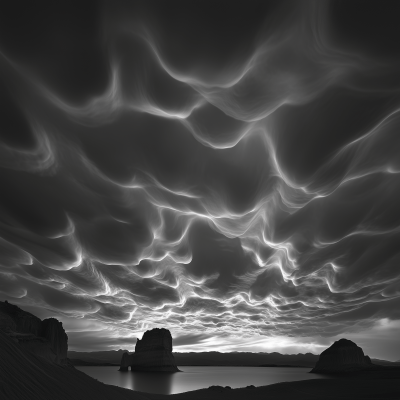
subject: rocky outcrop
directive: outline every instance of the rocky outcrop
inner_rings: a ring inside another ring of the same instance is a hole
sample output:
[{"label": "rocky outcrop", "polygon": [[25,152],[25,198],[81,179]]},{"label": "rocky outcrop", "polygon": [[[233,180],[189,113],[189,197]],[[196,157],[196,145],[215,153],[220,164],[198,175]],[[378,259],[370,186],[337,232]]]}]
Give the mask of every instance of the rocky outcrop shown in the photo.
[{"label": "rocky outcrop", "polygon": [[145,332],[142,338],[142,340],[138,339],[135,348],[135,353],[152,351],[159,350],[164,350],[172,353],[172,337],[170,331],[166,329],[162,328],[160,329],[156,328]]},{"label": "rocky outcrop", "polygon": [[50,318],[42,321],[42,327],[41,336],[47,339],[51,343],[51,347],[54,352],[58,358],[58,362],[62,362],[67,359],[68,343],[68,337],[64,330],[61,322],[54,318]]},{"label": "rocky outcrop", "polygon": [[[41,328],[41,320],[37,317],[27,312],[20,309],[20,308],[5,301],[6,302],[0,302],[0,320],[2,320],[0,324],[3,330],[9,329],[21,333],[32,334],[36,336],[40,336]],[[9,323],[11,319],[12,323]]]},{"label": "rocky outcrop", "polygon": [[133,353],[126,352],[124,353],[123,353],[120,364],[120,371],[127,371],[131,364],[131,358],[133,354]]},{"label": "rocky outcrop", "polygon": [[132,371],[163,372],[178,372],[179,370],[176,365],[175,359],[172,353],[172,337],[170,331],[166,329],[160,329],[156,328],[144,333],[142,340],[138,339],[136,344],[134,353],[123,353],[120,366],[120,371],[126,371],[130,366]]},{"label": "rocky outcrop", "polygon": [[369,357],[364,355],[363,350],[352,341],[345,339],[341,339],[335,342],[327,349],[321,353],[317,363],[311,372],[316,373],[337,373],[359,371],[369,369],[374,367]]},{"label": "rocky outcrop", "polygon": [[60,364],[64,364],[68,363],[67,355],[68,347],[68,337],[64,330],[61,322],[53,318],[46,319],[42,321],[35,316],[7,302],[0,302],[0,329],[24,350],[32,353],[50,362]]},{"label": "rocky outcrop", "polygon": [[21,343],[14,341],[12,337],[0,329],[0,399],[5,400],[83,400],[148,400],[148,398],[134,391],[115,386],[107,385],[92,378],[72,366],[61,366],[48,362],[45,358],[35,355],[21,347]]}]

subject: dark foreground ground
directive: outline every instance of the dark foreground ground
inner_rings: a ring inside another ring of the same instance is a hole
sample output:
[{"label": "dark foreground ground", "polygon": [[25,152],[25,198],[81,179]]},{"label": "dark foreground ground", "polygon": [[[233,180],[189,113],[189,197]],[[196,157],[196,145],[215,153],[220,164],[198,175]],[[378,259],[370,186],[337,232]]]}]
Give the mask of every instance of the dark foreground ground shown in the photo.
[{"label": "dark foreground ground", "polygon": [[385,399],[400,400],[400,371],[386,371],[357,374],[350,377],[334,379],[319,379],[313,380],[310,373],[310,380],[304,381],[277,384],[254,388],[228,389],[217,387],[172,395],[160,395],[137,392],[101,383],[71,366],[61,366],[53,364],[28,352],[24,352],[21,347],[6,335],[0,331],[0,400],[138,400],[187,400],[240,399],[251,400],[256,399],[275,400],[352,399]]},{"label": "dark foreground ground", "polygon": [[259,387],[252,389],[223,389],[219,390],[205,389],[179,394],[167,396],[157,395],[146,395],[148,399],[157,400],[164,400],[166,396],[172,400],[207,400],[228,399],[232,400],[239,399],[254,400],[258,399],[269,400],[312,400],[317,399],[321,400],[326,399],[393,399],[400,400],[400,379],[375,379],[371,380],[329,379],[325,380],[321,379],[282,383]]}]

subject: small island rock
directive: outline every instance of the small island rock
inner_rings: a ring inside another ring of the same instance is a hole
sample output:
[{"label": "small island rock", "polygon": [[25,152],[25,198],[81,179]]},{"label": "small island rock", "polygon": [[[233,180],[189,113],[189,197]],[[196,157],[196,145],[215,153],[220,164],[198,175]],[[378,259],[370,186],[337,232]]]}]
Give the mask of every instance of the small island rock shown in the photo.
[{"label": "small island rock", "polygon": [[352,341],[345,339],[341,339],[335,342],[327,349],[321,353],[317,363],[311,372],[314,373],[336,373],[356,371],[364,370],[373,367],[373,365],[369,357],[364,355],[363,350]]},{"label": "small island rock", "polygon": [[142,339],[137,339],[134,353],[129,353],[125,352],[122,356],[120,367],[120,371],[127,371],[130,366],[133,371],[162,372],[178,372],[179,370],[176,365],[175,359],[172,353],[172,337],[169,330],[162,328],[160,329],[156,328],[145,332]]}]

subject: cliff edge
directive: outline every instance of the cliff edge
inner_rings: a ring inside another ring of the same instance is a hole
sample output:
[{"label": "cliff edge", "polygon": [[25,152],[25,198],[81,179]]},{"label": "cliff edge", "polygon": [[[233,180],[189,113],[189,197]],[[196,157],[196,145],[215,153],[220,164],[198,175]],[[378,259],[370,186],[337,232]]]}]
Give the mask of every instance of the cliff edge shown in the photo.
[{"label": "cliff edge", "polygon": [[18,343],[21,349],[28,351],[53,363],[60,364],[68,364],[67,354],[68,348],[68,337],[63,327],[61,322],[54,318],[46,319],[42,321],[37,317],[6,301],[0,303],[0,331],[7,335],[16,343]]}]

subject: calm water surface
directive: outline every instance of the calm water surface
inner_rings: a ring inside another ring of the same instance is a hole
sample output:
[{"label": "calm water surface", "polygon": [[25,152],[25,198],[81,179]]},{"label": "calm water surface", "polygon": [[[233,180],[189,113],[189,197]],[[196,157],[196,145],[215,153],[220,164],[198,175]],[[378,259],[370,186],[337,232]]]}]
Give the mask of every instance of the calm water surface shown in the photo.
[{"label": "calm water surface", "polygon": [[199,389],[206,388],[212,385],[229,386],[233,388],[245,387],[249,385],[260,386],[287,381],[294,381],[310,379],[327,378],[330,376],[315,374],[309,374],[310,368],[285,368],[263,367],[189,367],[183,366],[178,368],[183,372],[177,373],[157,373],[119,372],[117,367],[110,366],[100,367],[83,366],[76,368],[90,376],[104,383],[144,392],[164,394],[174,394]]}]

